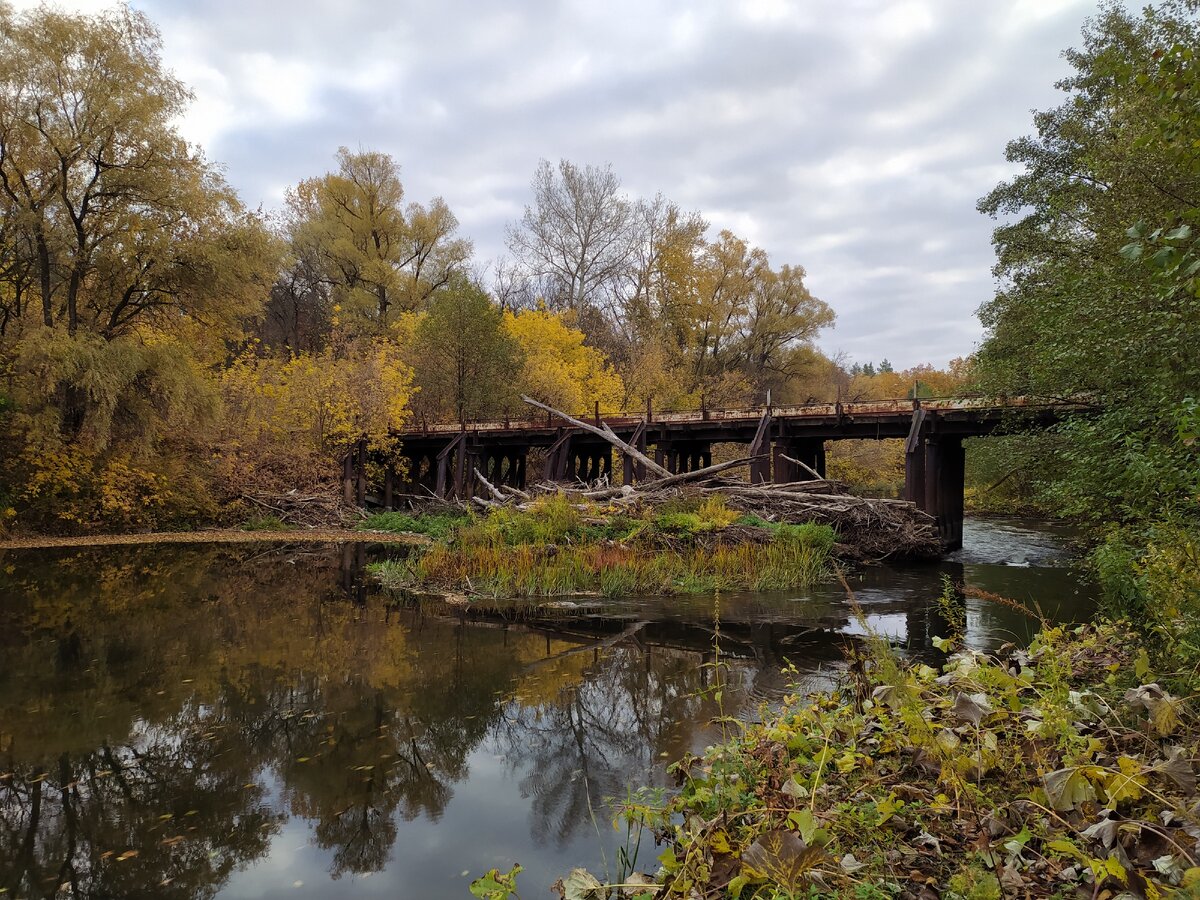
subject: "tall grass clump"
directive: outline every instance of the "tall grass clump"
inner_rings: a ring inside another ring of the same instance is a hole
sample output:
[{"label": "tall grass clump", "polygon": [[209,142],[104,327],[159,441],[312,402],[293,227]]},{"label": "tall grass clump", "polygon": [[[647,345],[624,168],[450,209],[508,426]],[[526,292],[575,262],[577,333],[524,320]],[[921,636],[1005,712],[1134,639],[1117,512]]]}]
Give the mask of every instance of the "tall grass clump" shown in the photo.
[{"label": "tall grass clump", "polygon": [[700,502],[685,500],[675,504],[666,505],[654,518],[653,523],[656,528],[664,532],[685,535],[692,535],[724,529],[738,521],[741,516],[739,512],[730,509],[721,495],[713,495]]},{"label": "tall grass clump", "polygon": [[583,513],[563,493],[538,497],[526,511],[502,507],[494,510],[471,526],[460,530],[457,542],[463,546],[489,546],[546,545],[575,542],[585,536]]},{"label": "tall grass clump", "polygon": [[469,521],[469,515],[464,512],[454,511],[417,515],[393,511],[374,513],[358,524],[357,530],[375,531],[391,533],[408,533],[425,535],[436,540],[449,538],[461,526]]},{"label": "tall grass clump", "polygon": [[[468,540],[451,545],[438,545],[408,558],[379,564],[374,570],[386,586],[421,590],[450,591],[491,598],[532,597],[596,594],[612,597],[634,594],[660,595],[710,593],[726,590],[776,590],[810,586],[829,575],[834,533],[826,526],[797,526],[781,529],[770,543],[719,544],[713,549],[698,547],[674,551],[607,542],[569,545],[561,538],[578,532],[566,516],[560,516],[555,527],[516,532],[510,524],[521,519],[507,516],[488,533],[485,522],[470,526]],[[543,542],[510,545],[506,543],[515,533],[536,534]],[[547,534],[557,535],[560,541],[544,541]]]}]

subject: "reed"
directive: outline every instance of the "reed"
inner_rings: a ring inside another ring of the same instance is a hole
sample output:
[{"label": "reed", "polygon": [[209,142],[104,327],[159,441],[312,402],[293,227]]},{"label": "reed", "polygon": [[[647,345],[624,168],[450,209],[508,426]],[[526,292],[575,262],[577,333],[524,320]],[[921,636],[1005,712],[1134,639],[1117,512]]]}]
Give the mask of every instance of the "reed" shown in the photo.
[{"label": "reed", "polygon": [[[834,533],[824,526],[799,526],[779,529],[770,543],[718,544],[714,549],[695,547],[679,551],[661,550],[615,543],[562,544],[533,542],[508,545],[515,531],[507,524],[492,526],[491,533],[473,533],[467,540],[452,546],[439,545],[405,559],[385,561],[372,569],[388,587],[461,592],[482,597],[542,597],[598,593],[611,597],[633,594],[699,594],[730,590],[780,590],[809,586],[829,575]],[[518,529],[534,541],[545,541],[550,534],[562,541],[581,527],[557,512],[554,524],[535,530]]]}]

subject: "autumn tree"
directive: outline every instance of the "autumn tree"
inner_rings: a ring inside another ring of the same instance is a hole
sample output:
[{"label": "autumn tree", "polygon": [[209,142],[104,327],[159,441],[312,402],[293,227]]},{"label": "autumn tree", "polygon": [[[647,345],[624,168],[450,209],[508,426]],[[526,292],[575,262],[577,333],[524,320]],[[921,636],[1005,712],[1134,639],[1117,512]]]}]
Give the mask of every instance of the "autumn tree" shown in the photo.
[{"label": "autumn tree", "polygon": [[155,495],[152,479],[138,475],[162,461],[154,449],[167,437],[196,434],[198,426],[218,409],[198,364],[192,341],[217,341],[258,310],[276,268],[277,248],[258,216],[245,210],[217,170],[180,136],[175,125],[191,95],[161,64],[159,33],[144,16],[125,7],[90,17],[42,7],[19,15],[0,5],[0,276],[0,366],[9,371],[13,408],[3,438],[17,447],[8,475],[21,479],[26,495],[97,490],[107,496],[136,484],[143,501]]},{"label": "autumn tree", "polygon": [[515,398],[522,357],[520,345],[504,327],[503,313],[478,284],[460,276],[432,298],[426,311],[416,318],[408,345],[408,353],[420,392],[413,404],[418,413],[433,421],[449,417],[460,422],[497,414],[511,407]]},{"label": "autumn tree", "polygon": [[343,146],[337,153],[338,170],[300,183],[287,194],[288,230],[297,265],[310,265],[320,276],[347,327],[360,334],[384,334],[400,313],[420,310],[435,293],[464,271],[472,249],[469,241],[457,236],[458,222],[443,200],[437,197],[426,206],[416,202],[404,205],[404,190],[394,158],[376,151],[352,152]]},{"label": "autumn tree", "polygon": [[572,413],[588,412],[598,402],[602,411],[616,412],[622,409],[626,397],[622,380],[610,366],[601,352],[585,344],[583,333],[568,324],[565,316],[542,308],[517,312],[505,311],[504,328],[519,346],[523,359],[519,380],[522,391],[555,408]]},{"label": "autumn tree", "polygon": [[813,344],[818,332],[833,323],[833,312],[806,289],[803,269],[797,266],[772,267],[766,253],[726,230],[709,242],[705,219],[659,195],[649,200],[626,197],[611,167],[579,166],[564,160],[556,167],[543,160],[533,178],[533,202],[507,234],[515,264],[499,268],[497,282],[505,305],[519,305],[541,296],[551,308],[571,310],[588,343],[605,353],[626,384],[626,403],[657,397],[668,404],[724,404],[748,401],[819,367]]}]

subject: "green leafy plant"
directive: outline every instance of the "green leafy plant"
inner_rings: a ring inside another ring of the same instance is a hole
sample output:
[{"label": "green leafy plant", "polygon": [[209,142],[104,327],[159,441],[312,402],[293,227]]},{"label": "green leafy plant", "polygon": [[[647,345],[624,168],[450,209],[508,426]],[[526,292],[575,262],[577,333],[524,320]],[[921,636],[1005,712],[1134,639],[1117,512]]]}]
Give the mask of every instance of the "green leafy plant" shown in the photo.
[{"label": "green leafy plant", "polygon": [[482,900],[508,900],[512,898],[519,899],[516,882],[518,874],[524,869],[521,865],[516,864],[506,873],[501,873],[496,867],[490,870],[482,876],[471,882],[470,891],[473,896]]}]

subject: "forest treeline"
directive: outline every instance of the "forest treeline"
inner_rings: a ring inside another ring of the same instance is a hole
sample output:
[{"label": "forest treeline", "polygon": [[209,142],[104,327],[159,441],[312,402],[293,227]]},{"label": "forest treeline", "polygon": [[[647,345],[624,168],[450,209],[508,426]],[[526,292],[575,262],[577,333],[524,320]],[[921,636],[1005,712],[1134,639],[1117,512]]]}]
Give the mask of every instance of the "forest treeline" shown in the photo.
[{"label": "forest treeline", "polygon": [[410,421],[458,421],[522,413],[521,392],[568,411],[635,409],[708,408],[761,402],[769,390],[776,403],[942,391],[958,378],[926,368],[905,373],[847,368],[817,351],[814,339],[835,321],[830,306],[810,294],[800,265],[776,265],[762,249],[659,196],[631,198],[610,167],[541,161],[532,177],[530,203],[507,230],[508,257],[485,267],[445,200],[408,198],[396,159],[371,149],[339,149],[330,170],[293,185],[279,211],[249,210],[202,150],[183,139],[176,126],[192,95],[162,64],[160,36],[150,19],[126,7],[88,16],[41,8],[18,14],[0,4],[0,454],[0,521],[37,527],[162,526],[211,519],[246,490],[306,489],[332,477],[344,448],[363,435],[386,450],[390,430]]},{"label": "forest treeline", "polygon": [[1111,612],[1128,614],[1164,637],[1177,663],[1200,661],[1200,321],[1200,26],[1194,1],[1168,0],[1135,13],[1110,1],[1084,27],[1081,46],[1064,54],[1074,71],[1057,85],[1065,95],[1061,105],[1034,115],[1035,133],[1010,142],[1006,155],[1019,171],[980,200],[979,209],[999,220],[994,235],[998,292],[979,312],[988,335],[974,361],[976,385],[982,391],[1085,399],[1095,404],[1096,414],[1075,418],[1052,433],[1008,439],[1004,468],[1021,474],[1010,482],[1049,510],[1084,520],[1104,539],[1095,556]]}]

